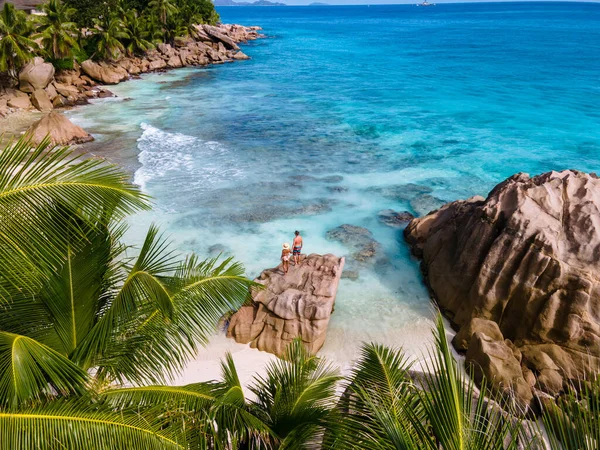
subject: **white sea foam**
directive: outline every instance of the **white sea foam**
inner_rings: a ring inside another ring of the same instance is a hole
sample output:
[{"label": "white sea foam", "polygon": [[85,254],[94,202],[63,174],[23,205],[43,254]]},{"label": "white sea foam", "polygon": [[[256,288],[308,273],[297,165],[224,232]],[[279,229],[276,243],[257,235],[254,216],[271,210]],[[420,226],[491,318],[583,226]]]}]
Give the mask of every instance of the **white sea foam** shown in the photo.
[{"label": "white sea foam", "polygon": [[156,182],[171,188],[179,188],[192,189],[197,193],[199,189],[210,187],[224,180],[228,181],[241,175],[241,171],[236,164],[233,157],[225,146],[215,141],[204,141],[196,137],[179,133],[170,133],[143,122],[141,126],[143,132],[138,141],[138,147],[140,151],[138,157],[141,166],[135,173],[134,182],[147,191],[149,182]]}]

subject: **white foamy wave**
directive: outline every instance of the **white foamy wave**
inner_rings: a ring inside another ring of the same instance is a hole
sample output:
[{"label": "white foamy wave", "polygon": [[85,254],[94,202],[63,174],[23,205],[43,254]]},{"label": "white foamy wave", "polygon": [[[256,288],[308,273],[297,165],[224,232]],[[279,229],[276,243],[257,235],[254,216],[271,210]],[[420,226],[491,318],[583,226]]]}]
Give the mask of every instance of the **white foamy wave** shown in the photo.
[{"label": "white foamy wave", "polygon": [[198,138],[180,133],[170,133],[143,122],[140,127],[144,130],[138,141],[139,154],[138,159],[142,166],[135,173],[134,180],[144,191],[148,187],[148,183],[156,181],[162,185],[186,191],[194,192],[214,186],[221,181],[239,177],[241,173],[236,164],[234,155],[221,143],[212,141],[204,141]]}]

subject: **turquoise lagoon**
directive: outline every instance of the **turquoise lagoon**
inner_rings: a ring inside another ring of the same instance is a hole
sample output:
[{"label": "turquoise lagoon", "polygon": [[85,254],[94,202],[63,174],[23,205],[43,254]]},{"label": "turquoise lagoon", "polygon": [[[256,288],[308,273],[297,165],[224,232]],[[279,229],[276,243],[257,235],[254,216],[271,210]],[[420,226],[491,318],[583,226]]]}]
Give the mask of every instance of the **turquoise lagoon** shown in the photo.
[{"label": "turquoise lagoon", "polygon": [[[262,26],[268,37],[243,47],[251,61],[149,75],[113,88],[118,97],[72,111],[71,118],[98,137],[89,151],[124,165],[155,202],[155,212],[132,217],[130,239],[139,242],[151,221],[161,224],[182,251],[194,251],[202,255],[233,254],[245,264],[249,277],[277,264],[282,242],[290,242],[295,228],[304,232],[306,252],[349,254],[352,249],[326,239],[326,231],[346,223],[368,228],[383,248],[376,262],[350,267],[359,272],[358,280],[342,279],[323,354],[346,368],[364,340],[405,347],[410,354],[418,354],[430,339],[432,308],[417,265],[403,241],[401,231],[378,222],[377,213],[383,209],[406,210],[419,216],[447,201],[485,194],[497,183],[516,172],[538,173],[569,168],[596,172],[600,167],[600,5],[587,3],[492,3],[440,5],[428,9],[413,6],[293,7],[244,7],[219,9],[224,22]],[[259,361],[263,356],[230,343],[221,334],[200,354],[192,380],[206,375],[201,368],[214,363],[226,349],[247,354],[245,362]]]}]

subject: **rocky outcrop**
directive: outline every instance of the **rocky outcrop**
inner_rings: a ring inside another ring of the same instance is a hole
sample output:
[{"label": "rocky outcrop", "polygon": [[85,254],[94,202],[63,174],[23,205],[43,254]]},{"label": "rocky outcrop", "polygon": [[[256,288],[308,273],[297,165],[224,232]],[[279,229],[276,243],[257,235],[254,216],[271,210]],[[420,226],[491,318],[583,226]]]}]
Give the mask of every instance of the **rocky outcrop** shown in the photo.
[{"label": "rocky outcrop", "polygon": [[69,119],[59,112],[53,111],[35,123],[27,130],[26,134],[30,136],[33,142],[36,144],[40,143],[48,134],[53,144],[62,145],[79,144],[92,141],[93,137],[89,133],[85,132],[82,128],[72,123]]},{"label": "rocky outcrop", "polygon": [[0,95],[0,115],[5,116],[19,109],[32,109],[32,104],[39,110],[46,111],[55,108],[87,104],[90,99],[101,98],[113,95],[103,88],[99,88],[97,84],[116,84],[143,73],[181,67],[223,63],[249,58],[239,50],[238,43],[256,39],[263,36],[257,31],[261,28],[221,24],[217,26],[209,26],[210,34],[205,31],[202,25],[196,26],[196,36],[176,40],[175,45],[159,44],[156,49],[151,49],[142,56],[124,57],[117,61],[99,62],[88,60],[79,65],[75,63],[73,69],[60,71],[55,74],[54,67],[40,58],[36,58],[28,63],[20,74],[20,91],[11,90]]},{"label": "rocky outcrop", "polygon": [[127,71],[121,67],[115,64],[109,64],[105,62],[95,62],[91,60],[86,60],[81,65],[82,70],[91,78],[104,84],[116,84],[127,79],[129,75]]},{"label": "rocky outcrop", "polygon": [[286,275],[278,268],[265,270],[255,281],[265,288],[252,291],[252,304],[243,307],[231,317],[227,335],[242,343],[250,343],[251,347],[261,350],[280,355],[292,340],[299,337],[310,352],[314,354],[321,348],[325,340],[327,328],[334,306],[335,298],[345,259],[331,254],[323,255],[312,254],[304,257],[298,266],[290,265],[290,270]]},{"label": "rocky outcrop", "polygon": [[11,90],[6,94],[7,106],[12,108],[19,109],[28,109],[32,107],[31,102],[29,96],[25,93],[20,91]]},{"label": "rocky outcrop", "polygon": [[[495,187],[486,198],[478,197],[450,203],[424,217],[413,220],[405,230],[405,236],[414,253],[422,259],[422,269],[433,296],[459,330],[455,343],[458,349],[467,349],[467,359],[479,365],[486,374],[510,380],[519,388],[514,391],[522,404],[528,403],[529,395],[514,369],[515,365],[505,347],[518,350],[518,355],[513,349],[513,358],[519,363],[522,377],[531,389],[553,393],[561,390],[564,384],[586,375],[600,366],[600,181],[596,175],[567,170],[562,172],[551,172],[531,178],[525,174],[517,174]],[[510,367],[511,376],[505,376],[492,367]],[[475,323],[481,319],[497,323],[497,331],[490,331],[490,324]],[[500,364],[483,361],[489,356],[504,361]]]},{"label": "rocky outcrop", "polygon": [[383,210],[378,213],[378,217],[379,221],[388,226],[396,228],[400,228],[406,226],[414,217],[412,214],[406,211],[398,212],[391,210]]},{"label": "rocky outcrop", "polygon": [[36,89],[31,95],[30,100],[34,107],[43,112],[51,111],[53,109],[53,105],[45,89]]},{"label": "rocky outcrop", "polygon": [[326,237],[330,240],[338,241],[351,249],[352,253],[349,255],[352,260],[361,263],[370,262],[377,257],[381,250],[381,246],[373,237],[371,231],[365,228],[349,224],[343,224],[327,232]]},{"label": "rocky outcrop", "polygon": [[239,50],[239,47],[234,40],[222,32],[220,28],[206,24],[204,24],[203,28],[206,34],[215,39],[218,43],[220,42],[227,46],[228,49]]},{"label": "rocky outcrop", "polygon": [[25,65],[19,74],[19,88],[22,92],[31,93],[39,89],[45,89],[53,79],[55,72],[54,66],[52,64],[44,62],[43,58],[39,57],[36,57]]}]

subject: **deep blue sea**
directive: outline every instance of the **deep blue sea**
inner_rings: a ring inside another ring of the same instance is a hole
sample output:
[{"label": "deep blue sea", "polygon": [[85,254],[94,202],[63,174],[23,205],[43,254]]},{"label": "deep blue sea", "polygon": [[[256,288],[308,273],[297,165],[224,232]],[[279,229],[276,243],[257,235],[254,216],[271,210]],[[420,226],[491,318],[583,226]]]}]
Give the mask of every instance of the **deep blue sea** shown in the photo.
[{"label": "deep blue sea", "polygon": [[[182,251],[232,254],[245,263],[250,277],[277,263],[282,242],[289,242],[295,229],[303,230],[306,252],[351,254],[352,248],[326,239],[326,231],[345,223],[368,228],[382,245],[382,253],[374,263],[350,264],[360,277],[342,281],[323,354],[344,365],[354,358],[361,341],[379,341],[417,351],[428,340],[432,309],[415,260],[410,258],[400,231],[378,222],[377,213],[383,209],[406,210],[420,216],[448,201],[487,193],[495,184],[516,172],[536,173],[571,168],[588,171],[600,170],[600,3],[530,3],[443,4],[427,8],[412,5],[312,7],[220,7],[223,22],[262,26],[267,37],[243,47],[252,60],[204,68],[183,69],[164,74],[155,74],[114,87],[119,98],[74,110],[71,117],[98,137],[90,151],[125,165],[155,202],[155,212],[133,217],[131,238],[138,241],[151,221],[161,223]],[[231,346],[217,337],[212,352]]]}]

